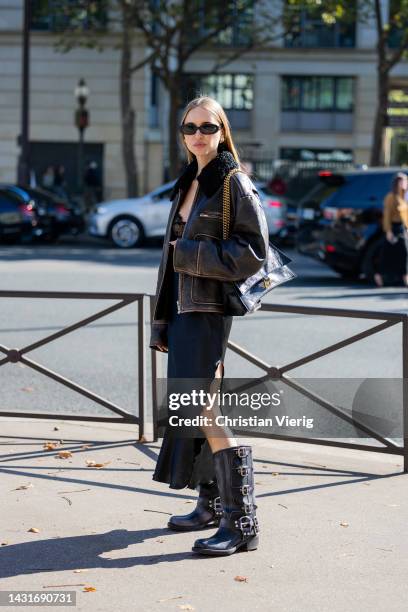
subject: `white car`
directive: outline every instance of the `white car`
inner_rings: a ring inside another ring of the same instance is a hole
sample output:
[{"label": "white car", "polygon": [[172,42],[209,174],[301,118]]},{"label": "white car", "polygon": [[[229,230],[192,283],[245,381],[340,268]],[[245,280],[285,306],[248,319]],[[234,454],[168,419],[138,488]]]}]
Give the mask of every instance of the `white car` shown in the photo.
[{"label": "white car", "polygon": [[[170,196],[175,180],[161,186],[142,197],[109,201],[98,204],[88,219],[88,230],[89,234],[110,239],[118,247],[123,248],[140,247],[145,238],[164,237],[171,206]],[[268,195],[264,190],[264,184],[255,183],[264,208],[270,235],[274,235],[281,230],[285,223],[286,213],[285,203],[277,197]]]}]

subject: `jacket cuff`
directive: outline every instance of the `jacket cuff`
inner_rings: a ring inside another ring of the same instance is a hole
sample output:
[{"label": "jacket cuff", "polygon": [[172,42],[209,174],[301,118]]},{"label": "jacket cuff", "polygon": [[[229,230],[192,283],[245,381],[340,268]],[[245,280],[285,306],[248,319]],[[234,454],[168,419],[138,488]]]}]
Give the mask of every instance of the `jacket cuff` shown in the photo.
[{"label": "jacket cuff", "polygon": [[158,350],[157,345],[163,345],[168,348],[168,337],[167,333],[168,329],[168,323],[161,323],[153,322],[151,325],[151,334],[150,338],[149,347],[153,349]]},{"label": "jacket cuff", "polygon": [[188,239],[177,239],[173,254],[173,267],[176,272],[184,272],[193,275],[198,275],[198,256],[200,241]]}]

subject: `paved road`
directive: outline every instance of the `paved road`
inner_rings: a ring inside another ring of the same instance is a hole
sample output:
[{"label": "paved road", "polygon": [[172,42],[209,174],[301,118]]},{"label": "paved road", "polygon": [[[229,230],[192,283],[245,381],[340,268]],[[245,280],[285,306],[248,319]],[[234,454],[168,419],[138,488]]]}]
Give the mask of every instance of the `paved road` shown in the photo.
[{"label": "paved road", "polygon": [[[66,238],[59,244],[51,246],[4,246],[0,248],[0,287],[4,290],[48,290],[130,292],[154,293],[161,250],[158,243],[127,251],[111,248],[103,241],[84,237],[80,239]],[[29,354],[33,359],[110,399],[132,412],[137,404],[137,307],[132,305]],[[280,313],[261,313],[246,317],[235,318],[230,339],[271,365],[283,365],[375,325],[377,321]],[[272,291],[269,301],[276,304],[304,305],[398,312],[408,312],[407,291],[400,287],[380,289],[357,282],[344,281],[322,264],[287,250],[293,257],[293,268],[298,274],[297,279]],[[397,326],[298,368],[291,373],[297,377],[350,379],[349,378],[401,377],[401,325]],[[0,311],[0,343],[11,348],[24,346],[109,305],[101,301],[19,300],[3,299]],[[8,364],[0,368],[3,409],[24,410],[42,410],[108,413],[97,405],[20,364]],[[228,350],[226,360],[226,377],[258,376],[262,371]],[[166,357],[160,356],[164,372]]]}]

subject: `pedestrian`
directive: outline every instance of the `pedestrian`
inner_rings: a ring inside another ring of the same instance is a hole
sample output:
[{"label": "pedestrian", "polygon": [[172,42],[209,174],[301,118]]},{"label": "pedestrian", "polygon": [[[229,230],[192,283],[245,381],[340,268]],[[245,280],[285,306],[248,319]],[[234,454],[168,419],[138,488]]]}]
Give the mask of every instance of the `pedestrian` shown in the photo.
[{"label": "pedestrian", "polygon": [[41,178],[41,183],[44,188],[45,189],[52,190],[54,186],[54,182],[55,174],[54,167],[51,165],[49,165],[44,172]]},{"label": "pedestrian", "polygon": [[[180,126],[181,142],[190,163],[177,181],[171,195],[172,205],[167,226],[157,283],[150,347],[168,353],[167,381],[170,388],[196,388],[192,381],[207,381],[200,389],[220,390],[224,376],[224,357],[232,323],[232,315],[227,313],[223,301],[223,287],[232,281],[247,278],[258,271],[266,259],[269,241],[267,224],[258,193],[250,178],[242,171],[226,113],[215,99],[204,96],[193,99],[184,110]],[[254,491],[252,447],[238,443],[232,433],[215,422],[216,409],[201,405],[198,411],[191,401],[178,415],[207,415],[207,422],[199,427],[201,436],[187,436],[167,421],[162,444],[152,480],[167,483],[173,489],[189,488],[198,490],[199,495],[196,508],[190,514],[170,517],[168,527],[177,531],[193,531],[213,525],[219,528],[212,537],[196,540],[192,550],[200,554],[229,555],[240,549],[255,550],[258,544],[259,534]],[[229,239],[222,241],[222,196],[224,179],[233,168],[241,170],[231,177],[231,226]]]},{"label": "pedestrian", "polygon": [[101,179],[97,161],[92,160],[87,163],[84,174],[84,199],[86,212],[90,212],[97,203],[101,201],[102,197],[101,188]]},{"label": "pedestrian", "polygon": [[385,234],[380,252],[379,271],[374,276],[375,283],[379,287],[383,287],[385,278],[395,278],[402,279],[404,284],[408,287],[408,203],[405,198],[408,188],[408,177],[405,173],[399,172],[393,178],[390,192],[386,194],[383,204],[383,209],[382,228]]},{"label": "pedestrian", "polygon": [[54,166],[54,180],[53,191],[59,196],[64,199],[68,199],[67,187],[67,183],[65,173],[65,167],[62,163]]}]

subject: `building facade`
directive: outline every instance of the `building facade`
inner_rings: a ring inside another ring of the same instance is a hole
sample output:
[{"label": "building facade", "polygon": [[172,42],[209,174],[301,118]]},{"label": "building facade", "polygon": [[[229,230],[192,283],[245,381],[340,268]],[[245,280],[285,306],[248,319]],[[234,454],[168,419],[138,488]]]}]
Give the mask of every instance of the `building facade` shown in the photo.
[{"label": "building facade", "polygon": [[[353,23],[328,27],[304,11],[299,14],[299,26],[295,35],[277,38],[268,49],[247,52],[214,73],[219,56],[216,46],[197,52],[187,64],[184,90],[187,101],[199,92],[215,96],[227,111],[239,149],[246,160],[274,159],[330,161],[349,161],[359,165],[369,162],[376,103],[376,35],[374,23]],[[126,195],[121,146],[121,124],[119,98],[120,54],[114,48],[117,37],[111,34],[103,39],[103,52],[90,49],[77,48],[63,55],[54,49],[56,36],[46,23],[33,28],[31,34],[31,66],[30,137],[37,176],[53,161],[64,165],[75,175],[78,133],[73,120],[75,105],[73,91],[79,78],[85,78],[89,88],[90,127],[86,131],[85,159],[97,159],[103,173],[104,197],[109,199]],[[15,181],[20,125],[22,0],[0,0],[0,182]],[[136,114],[136,130],[135,145],[141,191],[145,192],[156,187],[165,180],[168,163],[168,94],[146,66],[133,76],[133,104]],[[406,132],[402,129],[387,129],[387,162],[404,163]],[[408,83],[408,62],[402,60],[392,72],[392,86],[403,94]],[[134,45],[134,62],[145,57],[146,50],[141,42]],[[282,10],[284,1],[270,0],[274,12]],[[238,28],[229,33],[233,45],[240,34]],[[388,10],[388,0],[383,0],[384,15]],[[237,14],[237,26],[243,17]]]}]

